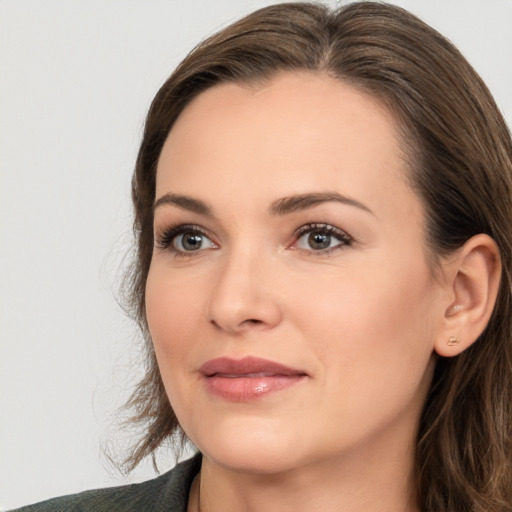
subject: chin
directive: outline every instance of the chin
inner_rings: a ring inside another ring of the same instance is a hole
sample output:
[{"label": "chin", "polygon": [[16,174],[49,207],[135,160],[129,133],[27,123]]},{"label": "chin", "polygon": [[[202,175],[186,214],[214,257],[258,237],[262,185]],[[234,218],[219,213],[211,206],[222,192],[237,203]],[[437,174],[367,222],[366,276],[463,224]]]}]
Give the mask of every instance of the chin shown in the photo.
[{"label": "chin", "polygon": [[267,446],[265,450],[251,448],[238,450],[238,449],[231,447],[231,451],[227,450],[223,451],[215,450],[211,453],[203,453],[204,456],[216,465],[230,471],[247,474],[263,476],[273,476],[285,473],[300,466],[299,462],[295,457],[291,461],[290,450],[284,453],[281,451],[270,451]]},{"label": "chin", "polygon": [[203,455],[212,462],[226,469],[241,472],[261,475],[282,473],[300,464],[300,459],[298,447],[301,443],[297,436],[290,435],[286,428],[280,428],[276,425],[268,425],[268,421],[252,422],[239,419],[231,422],[227,421],[191,438]]}]

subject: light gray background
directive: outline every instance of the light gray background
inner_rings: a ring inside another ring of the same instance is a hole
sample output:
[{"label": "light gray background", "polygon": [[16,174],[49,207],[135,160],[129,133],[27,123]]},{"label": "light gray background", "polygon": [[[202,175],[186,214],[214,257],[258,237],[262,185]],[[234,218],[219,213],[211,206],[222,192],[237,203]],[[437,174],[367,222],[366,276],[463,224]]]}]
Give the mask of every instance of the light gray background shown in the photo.
[{"label": "light gray background", "polygon": [[[255,8],[275,2],[247,0],[0,0],[0,510],[87,488],[115,485],[128,482],[109,468],[100,447],[111,439],[123,447],[128,438],[115,428],[116,408],[124,402],[140,370],[136,330],[126,319],[113,298],[119,268],[130,242],[129,182],[146,110],[155,92],[181,58],[203,37]],[[399,0],[393,2],[410,9],[454,41],[486,80],[510,123],[512,115],[512,0]],[[147,464],[130,477],[130,481],[148,478],[154,475]],[[168,455],[163,470],[173,465],[174,458]]]}]

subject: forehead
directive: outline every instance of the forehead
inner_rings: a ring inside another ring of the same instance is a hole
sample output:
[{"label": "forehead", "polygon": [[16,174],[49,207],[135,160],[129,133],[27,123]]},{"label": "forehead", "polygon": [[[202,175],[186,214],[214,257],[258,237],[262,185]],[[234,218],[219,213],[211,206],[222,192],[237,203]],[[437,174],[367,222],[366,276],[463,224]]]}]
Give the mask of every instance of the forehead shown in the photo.
[{"label": "forehead", "polygon": [[398,182],[405,187],[404,173],[406,166],[394,117],[380,102],[352,86],[324,75],[301,73],[283,73],[262,85],[221,84],[206,90],[191,102],[177,119],[163,147],[157,170],[157,197],[166,192],[226,195],[232,194],[254,197],[271,187],[276,197],[310,192],[311,190],[330,189],[368,201],[374,201],[375,195],[394,194]]}]

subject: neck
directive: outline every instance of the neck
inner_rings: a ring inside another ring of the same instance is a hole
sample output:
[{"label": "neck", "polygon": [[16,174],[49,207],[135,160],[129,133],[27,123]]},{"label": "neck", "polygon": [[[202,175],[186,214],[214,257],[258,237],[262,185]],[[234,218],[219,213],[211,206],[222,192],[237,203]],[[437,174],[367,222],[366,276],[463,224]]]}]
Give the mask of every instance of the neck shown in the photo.
[{"label": "neck", "polygon": [[341,457],[311,463],[276,474],[265,474],[224,468],[204,455],[202,468],[192,488],[189,512],[233,512],[243,510],[249,512],[304,512],[314,510],[326,512],[418,512],[414,497],[413,458],[411,446],[404,448],[402,442],[401,447],[391,444],[383,451],[370,446],[364,451],[356,450]]}]

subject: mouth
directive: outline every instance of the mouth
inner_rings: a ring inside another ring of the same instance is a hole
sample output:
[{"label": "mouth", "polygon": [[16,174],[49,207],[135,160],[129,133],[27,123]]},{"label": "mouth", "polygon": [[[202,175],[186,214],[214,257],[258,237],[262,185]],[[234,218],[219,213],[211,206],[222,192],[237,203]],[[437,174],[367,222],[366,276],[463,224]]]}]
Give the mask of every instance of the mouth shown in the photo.
[{"label": "mouth", "polygon": [[199,371],[203,375],[208,392],[225,400],[241,402],[255,400],[276,392],[285,390],[296,385],[307,377],[307,373],[302,370],[289,367],[273,361],[250,356],[239,360],[228,358],[219,358],[208,361],[202,365]]}]

